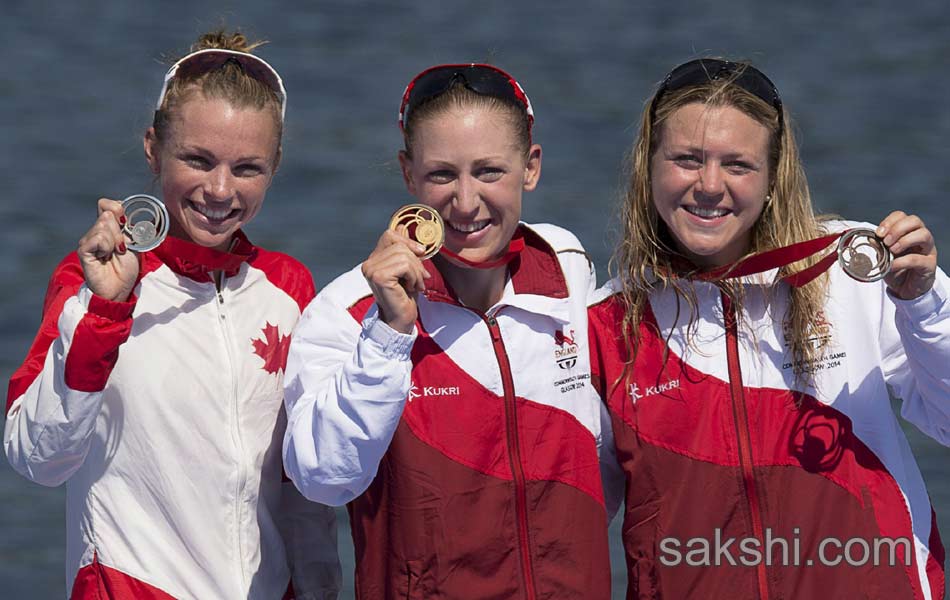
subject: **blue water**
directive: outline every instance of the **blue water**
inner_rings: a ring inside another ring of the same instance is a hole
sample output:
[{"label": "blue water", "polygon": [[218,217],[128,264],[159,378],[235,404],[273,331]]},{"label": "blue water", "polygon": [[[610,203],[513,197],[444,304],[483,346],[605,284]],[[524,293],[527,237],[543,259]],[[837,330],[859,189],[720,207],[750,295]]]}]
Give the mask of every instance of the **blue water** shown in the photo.
[{"label": "blue water", "polygon": [[[164,72],[160,59],[184,49],[199,32],[223,22],[272,41],[261,53],[280,70],[290,93],[283,162],[264,209],[248,231],[258,244],[292,253],[309,265],[319,286],[364,258],[394,207],[407,200],[394,155],[401,142],[395,119],[401,92],[411,75],[432,63],[490,60],[517,74],[531,97],[538,118],[534,136],[545,147],[540,188],[525,198],[525,220],[557,222],[573,228],[589,250],[604,280],[612,241],[610,219],[620,183],[621,159],[635,135],[637,116],[652,86],[674,65],[704,52],[754,60],[775,81],[794,117],[815,201],[820,210],[875,222],[897,208],[922,215],[943,248],[950,243],[950,212],[945,208],[950,182],[950,76],[950,8],[945,1],[836,3],[809,1],[771,3],[749,0],[687,3],[529,1],[512,2],[419,0],[402,4],[368,0],[301,3],[297,6],[260,2],[193,3],[180,0],[146,3],[91,0],[69,3],[4,0],[0,20],[0,97],[2,185],[0,287],[0,374],[5,380],[19,364],[36,329],[47,277],[93,220],[98,196],[120,197],[153,188],[142,156],[141,138]],[[0,595],[6,599],[63,597],[64,493],[26,483],[0,462]],[[950,451],[911,430],[909,434],[944,530],[950,533]],[[351,587],[352,548],[344,543],[348,583]],[[617,595],[623,596],[622,571],[617,562]],[[944,269],[950,268],[950,250],[939,258]]]}]

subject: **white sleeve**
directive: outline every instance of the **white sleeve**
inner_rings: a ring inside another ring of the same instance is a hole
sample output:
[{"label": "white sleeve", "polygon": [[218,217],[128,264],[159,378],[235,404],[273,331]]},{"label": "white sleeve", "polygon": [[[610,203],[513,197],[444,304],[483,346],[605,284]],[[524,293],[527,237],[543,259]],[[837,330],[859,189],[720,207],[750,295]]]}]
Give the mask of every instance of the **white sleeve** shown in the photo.
[{"label": "white sleeve", "polygon": [[84,284],[77,293],[66,299],[60,314],[44,315],[44,322],[26,362],[11,382],[11,387],[26,386],[21,393],[12,391],[4,429],[4,448],[11,466],[23,476],[42,485],[57,486],[69,479],[81,466],[88,452],[102,401],[102,392],[117,357],[118,347],[127,338],[131,325],[131,314],[133,303],[113,303],[95,296]]},{"label": "white sleeve", "polygon": [[883,367],[886,381],[893,394],[902,400],[901,414],[907,420],[913,423],[922,431],[943,445],[950,446],[950,301],[950,282],[945,274],[939,269],[932,289],[918,298],[906,301],[887,295],[894,306],[893,322],[884,321],[882,332]]},{"label": "white sleeve", "polygon": [[361,494],[375,478],[379,463],[389,446],[401,416],[410,385],[411,362],[410,354],[416,335],[396,332],[378,318],[374,304],[360,325],[346,310],[335,304],[322,292],[306,309],[293,334],[285,374],[285,398],[288,420],[283,446],[284,468],[302,494],[310,500],[333,506],[343,505]]}]

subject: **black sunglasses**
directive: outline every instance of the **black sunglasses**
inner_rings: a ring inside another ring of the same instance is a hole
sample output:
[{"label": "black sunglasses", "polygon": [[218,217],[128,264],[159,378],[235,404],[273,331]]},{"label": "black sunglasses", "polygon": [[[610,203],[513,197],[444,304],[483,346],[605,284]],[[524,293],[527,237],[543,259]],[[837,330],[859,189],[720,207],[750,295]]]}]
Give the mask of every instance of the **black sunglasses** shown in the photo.
[{"label": "black sunglasses", "polygon": [[510,75],[499,68],[486,64],[471,63],[469,64],[451,64],[434,66],[418,74],[407,86],[404,92],[399,113],[399,121],[400,129],[404,130],[408,114],[421,103],[445,92],[458,82],[477,94],[496,97],[514,101],[525,109],[528,118],[529,130],[533,124],[534,117],[531,103],[520,84]]},{"label": "black sunglasses", "polygon": [[654,117],[655,107],[664,94],[688,87],[728,78],[734,84],[765,102],[777,110],[780,130],[783,126],[783,106],[776,87],[771,80],[760,71],[750,64],[707,58],[691,60],[676,67],[668,74],[655,95],[651,108],[651,121]]}]

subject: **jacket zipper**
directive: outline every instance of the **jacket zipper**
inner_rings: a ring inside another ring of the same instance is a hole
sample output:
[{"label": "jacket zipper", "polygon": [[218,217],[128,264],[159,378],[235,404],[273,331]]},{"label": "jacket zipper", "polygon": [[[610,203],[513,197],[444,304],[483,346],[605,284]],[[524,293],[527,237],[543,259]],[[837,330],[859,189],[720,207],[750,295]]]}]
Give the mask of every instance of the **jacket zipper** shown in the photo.
[{"label": "jacket zipper", "polygon": [[[723,315],[725,324],[729,380],[738,444],[739,457],[743,478],[744,487],[752,521],[753,533],[757,540],[760,549],[764,549],[764,537],[761,510],[755,481],[747,407],[744,395],[738,349],[737,316],[736,310],[727,294],[722,294]],[[759,596],[760,600],[769,600],[765,559],[763,555],[756,565]]]},{"label": "jacket zipper", "polygon": [[489,328],[496,358],[501,372],[504,395],[507,443],[509,450],[509,460],[515,486],[515,503],[520,552],[520,558],[527,599],[534,600],[536,596],[530,552],[529,539],[526,489],[518,435],[518,429],[513,380],[510,364],[497,322],[493,316],[484,317]]},{"label": "jacket zipper", "polygon": [[247,589],[242,547],[241,524],[240,520],[242,491],[246,483],[246,473],[243,465],[244,450],[239,421],[237,379],[235,375],[235,362],[232,351],[233,345],[225,313],[223,295],[224,279],[223,272],[215,283],[217,305],[219,316],[219,324],[222,330],[231,377],[231,394],[230,403],[233,426],[231,431],[232,439],[237,451],[237,480],[234,499],[235,537],[235,546],[237,553],[237,563],[241,589]]}]

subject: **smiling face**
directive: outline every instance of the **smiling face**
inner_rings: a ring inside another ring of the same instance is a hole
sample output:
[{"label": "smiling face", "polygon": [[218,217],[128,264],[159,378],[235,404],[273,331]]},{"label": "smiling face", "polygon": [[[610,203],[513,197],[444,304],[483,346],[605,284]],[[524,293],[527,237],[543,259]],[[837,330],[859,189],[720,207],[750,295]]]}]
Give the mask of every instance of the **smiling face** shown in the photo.
[{"label": "smiling face", "polygon": [[206,247],[227,251],[235,232],[253,219],[259,210],[276,169],[279,157],[278,128],[270,111],[251,108],[235,108],[225,99],[207,98],[198,92],[177,107],[167,138],[159,142],[152,128],[145,135],[146,156],[153,172],[159,176],[163,199],[170,216],[170,234]]},{"label": "smiling face", "polygon": [[743,256],[750,248],[752,229],[762,212],[770,183],[768,156],[769,132],[766,127],[741,111],[731,106],[709,106],[698,102],[688,104],[676,110],[660,127],[660,143],[651,159],[651,187],[654,206],[675,240],[678,248],[698,266],[710,268],[731,263]]},{"label": "smiling face", "polygon": [[499,257],[506,252],[521,216],[522,192],[535,189],[540,174],[541,148],[535,144],[525,153],[520,144],[510,117],[502,110],[479,106],[453,107],[434,114],[418,123],[413,134],[412,155],[402,152],[399,157],[408,190],[421,202],[437,210],[446,223],[445,247],[469,261],[483,262]]}]

